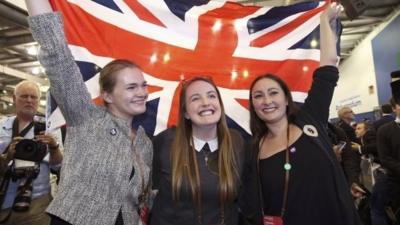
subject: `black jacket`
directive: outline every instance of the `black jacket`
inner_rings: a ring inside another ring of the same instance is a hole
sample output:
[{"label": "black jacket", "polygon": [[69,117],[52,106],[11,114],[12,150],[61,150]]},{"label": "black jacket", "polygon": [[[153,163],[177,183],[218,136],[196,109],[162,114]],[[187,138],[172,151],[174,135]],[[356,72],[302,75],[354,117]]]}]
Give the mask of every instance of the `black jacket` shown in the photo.
[{"label": "black jacket", "polygon": [[378,136],[377,140],[378,146],[378,152],[379,156],[382,166],[388,170],[388,175],[392,178],[396,179],[400,184],[400,125],[393,121],[386,124],[381,127],[378,131]]},{"label": "black jacket", "polygon": [[[353,203],[347,183],[341,167],[332,149],[332,144],[326,131],[329,112],[329,108],[335,86],[338,79],[338,72],[337,68],[330,66],[325,66],[317,69],[314,73],[313,82],[307,98],[301,109],[296,115],[295,124],[303,129],[307,125],[312,125],[317,129],[318,135],[312,138],[313,142],[320,150],[324,152],[330,163],[333,168],[333,176],[335,180],[337,193],[327,193],[327,195],[331,194],[335,195],[341,207],[340,221],[346,221],[340,225],[357,225],[361,224]],[[262,209],[258,179],[259,176],[257,168],[258,154],[258,146],[255,151],[250,151],[246,158],[246,162],[243,173],[243,187],[240,194],[239,204],[247,224],[262,225]]]},{"label": "black jacket", "polygon": [[373,126],[377,132],[379,128],[383,125],[392,121],[394,121],[395,118],[391,115],[384,115],[386,116],[381,116],[383,117],[377,120],[373,123]]}]

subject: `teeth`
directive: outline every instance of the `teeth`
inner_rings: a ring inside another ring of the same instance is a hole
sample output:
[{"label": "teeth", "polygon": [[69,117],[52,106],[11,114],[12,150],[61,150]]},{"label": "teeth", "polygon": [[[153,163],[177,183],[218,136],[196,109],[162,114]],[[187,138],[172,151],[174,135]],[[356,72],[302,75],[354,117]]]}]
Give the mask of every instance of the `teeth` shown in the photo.
[{"label": "teeth", "polygon": [[276,108],[274,107],[272,108],[266,108],[262,110],[265,112],[270,112],[275,111]]},{"label": "teeth", "polygon": [[202,111],[198,114],[201,116],[206,116],[214,114],[213,113],[213,111],[211,110],[204,110],[206,111]]}]

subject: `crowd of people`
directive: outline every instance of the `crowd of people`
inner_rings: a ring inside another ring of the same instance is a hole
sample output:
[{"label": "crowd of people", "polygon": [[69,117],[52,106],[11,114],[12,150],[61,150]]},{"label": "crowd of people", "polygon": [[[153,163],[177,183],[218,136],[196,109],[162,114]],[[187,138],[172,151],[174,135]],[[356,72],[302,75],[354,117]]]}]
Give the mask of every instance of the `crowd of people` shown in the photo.
[{"label": "crowd of people", "polygon": [[[45,67],[50,83],[50,92],[57,102],[68,126],[65,141],[61,141],[59,133],[46,133],[44,125],[35,119],[41,90],[34,82],[24,81],[17,85],[14,95],[16,116],[0,120],[0,199],[1,205],[0,224],[15,225],[132,225],[152,224],[157,225],[209,225],[213,224],[226,225],[330,225],[385,225],[396,219],[396,209],[400,183],[400,124],[400,101],[395,92],[391,107],[382,107],[383,117],[372,125],[365,121],[354,124],[354,113],[348,106],[338,110],[339,122],[335,124],[328,122],[330,104],[339,75],[336,45],[337,38],[331,22],[338,17],[340,6],[334,3],[327,4],[320,16],[320,66],[314,71],[312,85],[304,104],[300,106],[294,102],[287,84],[276,74],[259,75],[249,86],[249,104],[251,139],[247,140],[237,131],[228,127],[222,98],[218,89],[211,77],[196,76],[180,83],[178,124],[149,139],[142,126],[132,128],[133,118],[145,112],[148,95],[147,84],[140,67],[129,60],[117,59],[110,62],[100,72],[100,90],[104,105],[98,106],[93,103],[66,41],[61,13],[52,11],[49,0],[26,0],[29,16],[28,20],[33,36],[41,47],[40,62]],[[50,195],[51,183],[49,179],[51,171],[59,175],[58,190],[54,196]],[[371,201],[369,215],[363,215],[355,203],[367,198]],[[400,75],[393,73],[392,90],[400,89]],[[364,176],[363,162],[367,162],[371,173]],[[27,156],[30,151],[36,154]]]}]

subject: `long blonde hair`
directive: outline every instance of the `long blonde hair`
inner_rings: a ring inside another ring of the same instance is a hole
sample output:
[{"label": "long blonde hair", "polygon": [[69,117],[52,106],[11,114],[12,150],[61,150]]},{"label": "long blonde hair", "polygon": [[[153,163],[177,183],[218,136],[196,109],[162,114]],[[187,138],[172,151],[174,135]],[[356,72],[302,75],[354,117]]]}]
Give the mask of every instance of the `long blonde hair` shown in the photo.
[{"label": "long blonde hair", "polygon": [[191,120],[185,118],[186,106],[185,101],[187,88],[195,81],[203,81],[212,85],[216,90],[221,107],[221,117],[217,125],[217,135],[219,144],[218,159],[219,193],[221,204],[226,201],[233,200],[236,194],[235,184],[239,181],[239,175],[235,155],[234,148],[228,126],[226,120],[225,112],[219,91],[211,78],[198,76],[185,81],[181,84],[181,88],[179,102],[179,117],[175,137],[172,146],[171,154],[172,170],[172,195],[175,202],[179,200],[179,194],[182,188],[182,182],[187,181],[190,186],[193,201],[199,205],[201,202],[200,177],[192,137],[192,125]]}]

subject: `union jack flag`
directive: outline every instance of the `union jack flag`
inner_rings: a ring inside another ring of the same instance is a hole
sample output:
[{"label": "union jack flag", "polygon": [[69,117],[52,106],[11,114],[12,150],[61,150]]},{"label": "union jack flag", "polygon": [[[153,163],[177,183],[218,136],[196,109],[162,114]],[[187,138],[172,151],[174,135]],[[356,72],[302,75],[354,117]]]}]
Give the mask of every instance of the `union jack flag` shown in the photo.
[{"label": "union jack flag", "polygon": [[[288,83],[296,102],[303,102],[311,83],[313,70],[319,65],[319,46],[312,43],[318,43],[319,33],[319,15],[323,8],[323,3],[309,2],[283,7],[269,7],[245,6],[238,3],[219,0],[97,0],[53,0],[52,5],[55,10],[62,11],[65,24],[65,29],[70,48],[94,101],[99,101],[98,73],[101,68],[110,61],[117,58],[129,59],[140,65],[149,84],[149,97],[147,112],[136,118],[136,123],[143,125],[149,134],[157,134],[176,122],[179,81],[197,75],[205,75],[212,76],[221,93],[230,125],[249,133],[248,89],[252,80],[258,75],[272,73],[280,76]],[[50,118],[52,128],[64,124],[60,111],[52,106]]]}]

